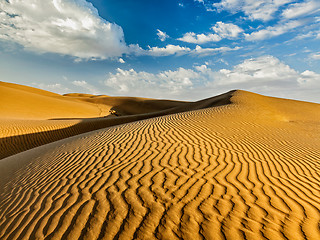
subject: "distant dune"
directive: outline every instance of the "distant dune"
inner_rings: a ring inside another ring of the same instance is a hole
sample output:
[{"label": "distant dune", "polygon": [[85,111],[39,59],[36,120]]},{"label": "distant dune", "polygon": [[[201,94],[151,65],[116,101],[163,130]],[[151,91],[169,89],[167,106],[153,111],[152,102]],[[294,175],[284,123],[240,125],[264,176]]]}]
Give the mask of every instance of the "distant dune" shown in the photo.
[{"label": "distant dune", "polygon": [[[167,113],[161,111],[177,107],[185,104],[185,102],[126,97],[97,96],[89,94],[66,94],[65,96],[34,88],[10,83],[0,82],[0,123],[1,127],[0,138],[0,159],[35,147],[78,134],[114,125],[166,114]],[[114,110],[117,116],[110,114],[110,110]]]},{"label": "distant dune", "polygon": [[[72,94],[64,96],[19,87],[13,87],[14,95],[18,91],[26,91],[29,95],[24,95],[25,102],[38,94],[54,107],[64,100],[72,108],[76,105],[89,110],[81,115],[80,109],[74,109],[75,118],[66,108],[57,110],[61,116],[52,116],[49,110],[46,114],[44,101],[39,106],[44,112],[31,117],[38,104],[33,105],[30,112],[22,112],[2,106],[1,111],[7,114],[2,120],[3,139],[1,148],[12,156],[0,160],[0,239],[249,239],[320,239],[320,104],[268,97],[244,91],[231,91],[222,95],[196,102],[177,102],[173,101]],[[8,149],[25,149],[22,144],[36,148],[16,154]],[[100,116],[102,112],[114,109],[119,116]],[[9,137],[21,138],[14,144],[10,144]],[[0,92],[3,102],[10,98],[13,102],[13,95],[7,98]],[[26,140],[35,142],[30,144],[21,140],[27,134]],[[9,87],[1,83],[0,90]],[[68,137],[82,132],[88,132],[76,136]]]},{"label": "distant dune", "polygon": [[[81,94],[75,93],[62,96],[61,95],[38,89],[11,83],[0,82],[0,110],[1,114],[0,119],[1,130],[0,135],[0,159],[4,158],[23,151],[65,138],[97,129],[163,115],[181,112],[194,109],[198,109],[216,105],[225,104],[225,97],[216,97],[206,100],[193,103],[176,101],[126,97],[121,97],[97,96],[89,94]],[[116,114],[111,114],[109,110],[113,110]]]}]

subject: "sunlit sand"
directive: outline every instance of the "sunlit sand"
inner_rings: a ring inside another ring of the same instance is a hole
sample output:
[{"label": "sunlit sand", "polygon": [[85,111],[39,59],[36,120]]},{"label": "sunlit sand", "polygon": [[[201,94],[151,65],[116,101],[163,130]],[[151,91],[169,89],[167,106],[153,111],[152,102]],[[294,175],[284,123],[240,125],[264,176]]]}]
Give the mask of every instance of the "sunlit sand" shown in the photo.
[{"label": "sunlit sand", "polygon": [[254,239],[320,239],[320,104],[268,97],[244,91],[231,91],[219,96],[196,102],[187,102],[74,94],[64,96],[32,88],[0,82],[1,113],[0,208],[0,239]]}]

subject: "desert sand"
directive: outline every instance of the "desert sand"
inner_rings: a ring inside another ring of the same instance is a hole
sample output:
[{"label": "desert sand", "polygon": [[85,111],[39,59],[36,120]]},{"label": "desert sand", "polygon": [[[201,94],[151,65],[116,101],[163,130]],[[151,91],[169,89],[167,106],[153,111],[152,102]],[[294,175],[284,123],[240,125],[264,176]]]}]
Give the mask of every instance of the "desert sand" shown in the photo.
[{"label": "desert sand", "polygon": [[[0,124],[1,128],[0,135],[0,159],[48,143],[86,132],[123,123],[164,115],[170,113],[182,111],[181,106],[189,103],[176,101],[148,99],[143,98],[121,97],[98,96],[87,94],[67,94],[64,96],[39,89],[5,82],[0,82]],[[110,109],[116,111],[117,117],[110,113]]]},{"label": "desert sand", "polygon": [[[34,115],[31,110],[22,114],[2,107],[2,138],[27,135],[28,141],[38,142],[31,145],[22,141],[18,144],[27,145],[32,149],[18,153],[5,150],[7,157],[0,160],[0,239],[255,239],[320,239],[320,104],[268,97],[244,91],[237,90],[198,102],[180,102],[129,98],[113,99],[107,96],[96,96],[79,94],[47,96],[53,105],[63,100],[79,108],[72,111],[61,109],[54,115],[51,111],[45,112],[45,101],[40,104],[38,113]],[[116,108],[120,116],[102,116],[97,107],[106,110]],[[1,142],[6,149],[20,148],[7,142]],[[84,114],[79,110],[81,104],[86,110]],[[58,141],[54,136],[60,134],[63,139]],[[149,107],[140,107],[147,102]],[[65,136],[66,128],[71,132]],[[39,131],[47,134],[38,136]],[[43,92],[32,94],[47,95]]]}]

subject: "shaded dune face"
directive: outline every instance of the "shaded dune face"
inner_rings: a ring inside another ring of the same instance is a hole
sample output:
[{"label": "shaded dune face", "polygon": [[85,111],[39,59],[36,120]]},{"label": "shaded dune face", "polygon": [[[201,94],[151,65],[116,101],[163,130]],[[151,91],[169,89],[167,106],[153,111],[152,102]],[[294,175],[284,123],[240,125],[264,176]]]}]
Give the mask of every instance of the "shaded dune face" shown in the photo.
[{"label": "shaded dune face", "polygon": [[232,93],[231,104],[159,117],[112,127],[80,135],[18,154],[0,161],[0,239],[315,239],[320,239],[319,223],[320,219],[320,130],[319,105],[265,97],[241,91]]}]

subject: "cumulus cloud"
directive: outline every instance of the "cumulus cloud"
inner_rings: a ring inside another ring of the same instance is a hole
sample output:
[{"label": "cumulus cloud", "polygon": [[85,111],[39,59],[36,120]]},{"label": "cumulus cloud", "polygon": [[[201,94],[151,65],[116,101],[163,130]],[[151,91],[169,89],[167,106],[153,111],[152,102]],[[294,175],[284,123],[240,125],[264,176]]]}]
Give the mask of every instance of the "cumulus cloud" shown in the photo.
[{"label": "cumulus cloud", "polygon": [[157,36],[159,37],[160,41],[165,41],[168,37],[169,39],[169,35],[162,31],[158,29],[157,30]]},{"label": "cumulus cloud", "polygon": [[71,91],[70,88],[67,87],[60,83],[48,83],[50,84],[42,83],[32,83],[33,86],[37,88],[43,89],[48,91],[60,94],[64,94],[69,92]]},{"label": "cumulus cloud", "polygon": [[275,26],[270,26],[266,28],[249,34],[245,34],[245,38],[250,41],[263,40],[277,36],[281,35],[285,33],[302,25],[303,25],[303,22],[302,21],[294,20],[283,24],[279,24]]},{"label": "cumulus cloud", "polygon": [[183,37],[176,39],[185,42],[192,43],[201,44],[209,42],[217,42],[221,40],[222,39],[219,35],[210,33],[211,34],[197,34],[193,32],[188,32],[183,35]]},{"label": "cumulus cloud", "polygon": [[222,69],[219,71],[214,73],[214,81],[209,84],[212,87],[226,91],[226,90],[231,88],[242,89],[268,95],[289,98],[311,101],[320,102],[320,100],[317,92],[320,87],[320,74],[307,70],[301,73],[300,73],[273,56],[263,56],[258,58],[247,59],[240,64],[233,67],[233,69]]},{"label": "cumulus cloud", "polygon": [[228,11],[233,13],[242,12],[246,15],[252,20],[258,20],[267,21],[272,19],[280,7],[291,2],[293,2],[293,0],[243,0],[220,0],[222,1],[218,3],[214,3],[212,6],[220,12],[224,10]]},{"label": "cumulus cloud", "polygon": [[145,55],[156,56],[162,56],[179,55],[183,55],[191,51],[191,49],[187,47],[182,47],[178,45],[172,45],[170,44],[165,47],[149,47],[149,49],[144,51]]},{"label": "cumulus cloud", "polygon": [[232,48],[228,47],[210,48],[203,48],[197,45],[194,49],[177,45],[173,45],[169,44],[164,47],[151,47],[149,46],[147,50],[143,49],[137,45],[130,45],[130,49],[132,54],[139,56],[152,56],[156,57],[173,56],[173,55],[178,56],[187,55],[198,56],[202,57],[203,56],[214,55],[218,53],[222,53],[230,51],[235,51],[241,49],[241,47],[236,47]]},{"label": "cumulus cloud", "polygon": [[312,71],[307,70],[303,72],[302,72],[298,80],[299,83],[302,84],[313,84],[317,82],[318,82],[319,85],[320,83],[320,74],[318,74]]},{"label": "cumulus cloud", "polygon": [[122,28],[101,18],[92,4],[84,0],[17,0],[13,1],[0,1],[0,39],[18,43],[26,49],[37,52],[44,53],[48,52],[71,56],[83,59],[105,59],[110,57],[121,56],[126,50],[126,45],[124,41],[124,36]]},{"label": "cumulus cloud", "polygon": [[131,55],[132,54],[139,56],[150,56],[159,57],[175,55],[181,56],[180,55],[188,54],[191,50],[190,48],[177,45],[175,45],[169,44],[164,47],[152,47],[148,46],[148,49],[143,49],[138,45],[130,45],[129,47]]},{"label": "cumulus cloud", "polygon": [[273,56],[264,56],[257,58],[248,59],[230,69],[223,69],[216,71],[205,65],[196,66],[191,69],[179,68],[174,71],[162,71],[157,74],[143,71],[138,72],[133,69],[129,70],[125,70],[118,68],[116,73],[110,73],[104,83],[110,90],[112,94],[138,96],[151,97],[172,98],[186,100],[202,99],[206,97],[210,97],[234,89],[242,89],[268,95],[320,102],[318,91],[320,87],[320,74],[307,70],[301,73],[293,69]]},{"label": "cumulus cloud", "polygon": [[228,47],[208,48],[203,48],[200,46],[198,44],[194,50],[192,50],[191,54],[199,56],[204,56],[213,55],[218,53],[222,53],[232,51],[236,51],[242,48],[240,47],[236,47],[232,48]]},{"label": "cumulus cloud", "polygon": [[165,98],[176,97],[183,92],[189,89],[192,89],[195,83],[203,78],[200,73],[193,70],[189,69],[180,68],[175,71],[163,71],[157,74],[150,73],[142,71],[138,72],[133,69],[129,70],[125,70],[118,68],[116,73],[110,73],[105,81],[105,85],[115,94],[122,95],[141,96],[148,97],[160,97]]},{"label": "cumulus cloud", "polygon": [[275,83],[286,82],[290,82],[296,79],[298,75],[296,71],[291,68],[283,63],[278,59],[274,57],[270,56],[263,56],[263,57],[248,59],[242,63],[236,66],[231,70],[226,69],[222,69],[215,74],[215,80],[214,84],[219,85],[236,85],[245,83],[249,86],[259,86],[264,83],[277,82]]},{"label": "cumulus cloud", "polygon": [[230,39],[236,38],[244,30],[239,27],[238,26],[231,23],[224,23],[220,21],[219,20],[211,29],[216,33],[202,34],[197,34],[193,32],[189,32],[184,34],[182,38],[178,38],[177,40],[190,43],[202,44],[210,42],[217,42],[225,38]]},{"label": "cumulus cloud", "polygon": [[231,23],[224,23],[220,21],[219,20],[212,28],[212,30],[222,38],[227,38],[229,39],[238,37],[239,34],[243,32],[243,29],[242,29],[236,25],[235,25]]},{"label": "cumulus cloud", "polygon": [[[13,1],[0,1],[0,39],[19,44],[27,50],[39,53],[55,53],[74,57],[76,62],[84,60],[97,60],[113,58],[123,64],[122,54],[141,56],[149,56],[158,57],[174,55],[180,56],[188,54],[197,55],[201,55],[232,50],[231,48],[203,49],[191,49],[187,47],[176,45],[167,45],[164,47],[150,47],[143,49],[138,45],[126,45],[122,28],[115,24],[107,21],[100,17],[96,8],[90,3],[84,0],[17,0]],[[219,41],[223,38],[236,38],[242,29],[233,24],[218,22],[211,28],[216,34],[203,34],[187,33],[179,40],[187,42],[200,43]],[[158,29],[157,33],[160,40],[164,41],[170,36]]]},{"label": "cumulus cloud", "polygon": [[72,84],[76,86],[81,87],[84,91],[85,89],[85,93],[96,94],[101,94],[101,93],[97,88],[85,81],[73,81]]},{"label": "cumulus cloud", "polygon": [[310,0],[304,2],[291,4],[288,8],[283,11],[282,16],[287,19],[290,19],[313,14],[320,11],[320,2],[317,0]]}]

